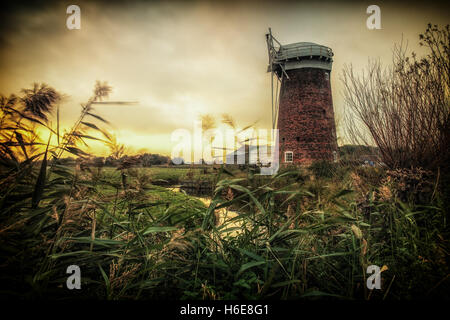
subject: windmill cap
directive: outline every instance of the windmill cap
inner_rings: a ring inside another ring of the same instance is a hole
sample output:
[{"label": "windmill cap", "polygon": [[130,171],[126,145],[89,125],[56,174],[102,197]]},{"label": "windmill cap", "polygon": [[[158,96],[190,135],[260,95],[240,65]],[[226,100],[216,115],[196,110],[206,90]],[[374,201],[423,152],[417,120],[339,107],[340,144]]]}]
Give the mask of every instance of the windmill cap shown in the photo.
[{"label": "windmill cap", "polygon": [[286,60],[299,57],[314,56],[319,56],[332,59],[333,53],[331,48],[325,46],[310,42],[299,42],[285,45],[281,45],[281,46],[277,54],[277,59]]}]

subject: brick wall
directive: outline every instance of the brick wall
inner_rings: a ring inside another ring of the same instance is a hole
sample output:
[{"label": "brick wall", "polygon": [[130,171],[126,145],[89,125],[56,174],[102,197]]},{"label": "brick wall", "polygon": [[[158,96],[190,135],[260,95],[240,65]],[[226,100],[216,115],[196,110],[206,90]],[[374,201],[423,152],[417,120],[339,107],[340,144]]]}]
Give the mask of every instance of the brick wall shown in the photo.
[{"label": "brick wall", "polygon": [[333,161],[334,157],[333,151],[337,151],[336,133],[332,100],[329,71],[316,68],[300,68],[302,69],[287,70],[290,80],[284,79],[280,90],[279,111],[278,125],[280,137],[280,163],[285,165],[285,151],[293,151],[293,164],[309,164],[314,161],[319,160],[324,160]]}]

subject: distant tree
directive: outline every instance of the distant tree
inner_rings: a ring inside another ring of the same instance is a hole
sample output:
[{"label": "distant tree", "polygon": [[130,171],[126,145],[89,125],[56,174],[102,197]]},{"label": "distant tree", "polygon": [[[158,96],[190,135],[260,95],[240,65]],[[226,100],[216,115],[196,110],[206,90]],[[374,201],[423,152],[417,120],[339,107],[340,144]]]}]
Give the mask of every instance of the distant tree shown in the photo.
[{"label": "distant tree", "polygon": [[139,156],[143,167],[149,167],[153,165],[160,165],[168,163],[170,159],[167,157],[162,155],[156,154],[145,153]]},{"label": "distant tree", "polygon": [[103,157],[93,157],[92,161],[92,165],[95,167],[96,167],[100,168],[104,166],[105,162],[105,158]]}]

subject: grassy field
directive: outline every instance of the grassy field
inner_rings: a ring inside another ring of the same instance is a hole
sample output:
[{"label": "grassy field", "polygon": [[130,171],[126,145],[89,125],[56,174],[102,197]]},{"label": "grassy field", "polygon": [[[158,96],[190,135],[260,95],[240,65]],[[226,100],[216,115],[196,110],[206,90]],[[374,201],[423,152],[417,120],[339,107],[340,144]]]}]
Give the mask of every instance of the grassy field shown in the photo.
[{"label": "grassy field", "polygon": [[[441,297],[448,294],[447,240],[446,216],[432,178],[426,185],[417,180],[401,180],[399,175],[381,168],[348,167],[322,164],[309,169],[285,168],[273,177],[260,177],[250,170],[232,172],[210,170],[209,179],[218,181],[208,207],[194,197],[152,184],[158,180],[180,180],[191,176],[188,169],[154,168],[131,168],[120,171],[110,168],[90,168],[78,169],[56,166],[38,208],[30,210],[25,199],[4,213],[2,224],[2,256],[9,256],[1,270],[1,281],[9,288],[19,288],[14,292],[2,292],[2,296],[15,294],[25,297],[128,299],[337,299],[407,299],[421,297]],[[81,292],[67,291],[63,285],[66,279],[65,267],[77,264],[83,271]],[[368,265],[378,265],[382,270],[382,290],[368,290],[365,284]],[[219,224],[218,212],[224,208],[231,208],[240,214],[230,216]],[[408,198],[403,198],[405,181],[409,183]],[[127,178],[126,184],[122,184],[122,172]],[[205,176],[200,171],[192,176]]]},{"label": "grassy field", "polygon": [[[131,169],[126,172],[133,178],[137,178],[141,176],[146,176],[151,180],[153,184],[170,185],[172,186],[177,185],[185,181],[208,181],[212,183],[216,183],[219,176],[219,167],[207,167],[209,166],[201,167],[177,166],[155,166],[151,167],[140,167]],[[101,169],[105,174],[115,178],[117,180],[120,175],[120,171],[113,167],[105,167]],[[227,170],[231,172],[234,176],[245,177],[247,172],[245,169],[240,170],[237,168],[228,168]],[[224,178],[223,174],[220,178]]]}]

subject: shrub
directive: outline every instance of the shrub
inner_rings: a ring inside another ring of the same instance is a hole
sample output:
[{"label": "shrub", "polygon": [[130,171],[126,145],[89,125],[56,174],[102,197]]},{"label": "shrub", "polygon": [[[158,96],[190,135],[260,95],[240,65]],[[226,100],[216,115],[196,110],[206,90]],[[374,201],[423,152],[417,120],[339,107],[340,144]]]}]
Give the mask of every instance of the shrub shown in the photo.
[{"label": "shrub", "polygon": [[336,166],[335,164],[325,160],[319,160],[321,161],[316,161],[312,163],[309,167],[309,170],[318,178],[332,178],[333,176],[336,172]]}]

